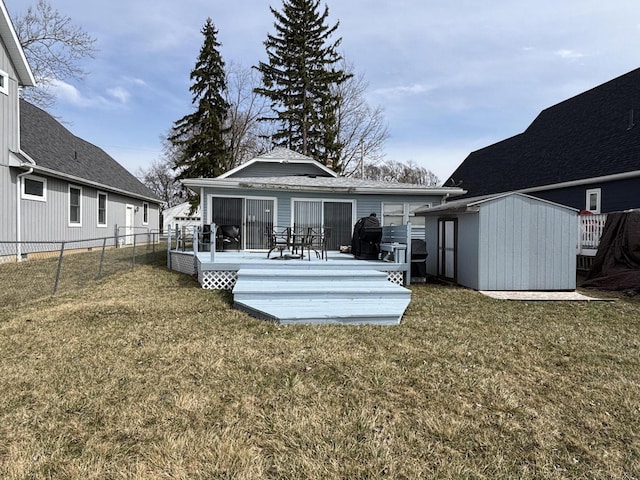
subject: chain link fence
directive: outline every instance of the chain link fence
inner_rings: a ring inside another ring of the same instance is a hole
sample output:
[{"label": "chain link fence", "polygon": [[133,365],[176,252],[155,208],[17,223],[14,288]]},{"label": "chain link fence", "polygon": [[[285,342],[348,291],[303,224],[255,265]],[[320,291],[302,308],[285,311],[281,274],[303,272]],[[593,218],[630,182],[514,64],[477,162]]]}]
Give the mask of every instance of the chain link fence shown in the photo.
[{"label": "chain link fence", "polygon": [[148,232],[74,241],[56,242],[20,242],[0,241],[0,306],[16,306],[31,299],[81,289],[90,284],[115,273],[133,269],[136,265],[159,262],[166,260],[166,241],[160,238],[159,232]]}]

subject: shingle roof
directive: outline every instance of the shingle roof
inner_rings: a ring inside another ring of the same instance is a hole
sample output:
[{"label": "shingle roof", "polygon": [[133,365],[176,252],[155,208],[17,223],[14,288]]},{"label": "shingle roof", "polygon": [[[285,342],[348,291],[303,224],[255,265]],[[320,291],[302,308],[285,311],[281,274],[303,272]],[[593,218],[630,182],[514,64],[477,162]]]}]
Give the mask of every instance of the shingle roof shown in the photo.
[{"label": "shingle roof", "polygon": [[465,160],[453,173],[444,185],[456,185],[468,191],[467,196],[479,196],[610,175],[640,170],[640,68],[626,74],[542,111],[525,132],[472,153]]},{"label": "shingle roof", "polygon": [[364,180],[351,177],[328,177],[299,175],[299,176],[259,177],[242,177],[226,179],[214,178],[185,179],[181,181],[185,186],[195,189],[200,187],[225,188],[233,189],[238,188],[250,188],[258,190],[318,191],[375,194],[383,194],[432,195],[441,195],[456,196],[463,193],[463,189],[447,187],[428,187],[423,185],[392,182],[387,182]]},{"label": "shingle roof", "polygon": [[100,148],[74,135],[50,115],[43,110],[21,99],[20,103],[21,135],[21,149],[36,162],[36,168],[41,167],[66,175],[82,179],[134,195],[152,199],[157,199],[156,195],[116,161]]}]

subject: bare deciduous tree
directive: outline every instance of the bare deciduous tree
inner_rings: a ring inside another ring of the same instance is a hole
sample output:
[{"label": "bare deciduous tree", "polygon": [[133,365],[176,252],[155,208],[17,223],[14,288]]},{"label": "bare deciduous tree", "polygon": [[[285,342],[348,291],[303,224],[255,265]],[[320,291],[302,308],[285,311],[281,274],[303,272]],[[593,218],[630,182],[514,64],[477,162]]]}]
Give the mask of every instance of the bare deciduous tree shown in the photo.
[{"label": "bare deciduous tree", "polygon": [[29,7],[24,15],[16,17],[14,23],[18,38],[24,51],[37,83],[37,87],[23,90],[22,94],[25,99],[43,108],[51,108],[55,103],[55,96],[51,89],[56,81],[62,81],[70,79],[81,79],[87,74],[80,65],[80,61],[87,57],[93,58],[96,50],[95,45],[96,40],[88,34],[80,27],[73,25],[70,18],[62,15],[44,0],[39,0],[35,8]]},{"label": "bare deciduous tree", "polygon": [[377,165],[369,163],[365,164],[364,173],[364,178],[371,180],[385,181],[407,183],[429,186],[437,186],[439,183],[439,179],[434,173],[410,160],[406,163],[395,161],[387,161]]},{"label": "bare deciduous tree", "polygon": [[253,90],[262,83],[258,72],[251,68],[247,68],[237,64],[230,63],[227,68],[227,89],[225,93],[226,100],[230,106],[227,119],[227,125],[228,129],[225,135],[231,154],[227,171],[269,150],[270,146],[270,131],[271,125],[264,122],[258,122],[259,118],[265,116],[270,109],[267,99]]},{"label": "bare deciduous tree", "polygon": [[356,176],[360,175],[361,160],[366,159],[368,163],[375,164],[382,160],[384,154],[383,149],[384,143],[389,135],[388,129],[382,108],[370,106],[365,100],[365,96],[368,85],[363,74],[353,74],[354,66],[343,61],[342,69],[352,75],[343,83],[334,87],[334,94],[339,98],[337,111],[338,135],[341,148],[340,161],[342,174],[346,176]]},{"label": "bare deciduous tree", "polygon": [[187,198],[186,193],[181,185],[176,179],[177,175],[174,169],[175,163],[174,159],[175,153],[175,147],[165,137],[163,140],[163,153],[160,159],[153,161],[148,168],[138,168],[136,172],[136,177],[156,194],[164,202],[164,208],[169,208],[184,202]]}]

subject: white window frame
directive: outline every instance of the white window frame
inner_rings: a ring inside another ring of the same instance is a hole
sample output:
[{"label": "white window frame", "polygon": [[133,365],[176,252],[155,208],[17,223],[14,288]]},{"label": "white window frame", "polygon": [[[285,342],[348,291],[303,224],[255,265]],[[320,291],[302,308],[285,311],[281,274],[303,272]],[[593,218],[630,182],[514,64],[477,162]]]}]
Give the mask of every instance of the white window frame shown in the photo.
[{"label": "white window frame", "polygon": [[[585,210],[589,211],[594,214],[601,214],[601,188],[596,188],[592,189],[586,189],[586,196],[585,203],[586,201]],[[596,209],[590,209],[591,203],[591,198],[594,194],[596,197]]]},{"label": "white window frame", "polygon": [[8,96],[9,94],[9,77],[8,73],[2,70],[0,70],[0,93],[1,93]]},{"label": "white window frame", "polygon": [[[103,228],[107,227],[108,223],[108,195],[106,192],[98,191],[97,194],[97,213],[96,217],[97,227]],[[104,223],[100,223],[100,196],[104,196],[105,200],[104,211]]]},{"label": "white window frame", "polygon": [[143,218],[142,223],[144,225],[148,225],[149,223],[149,203],[147,202],[143,202],[142,205],[143,214],[142,215]]},{"label": "white window frame", "polygon": [[[46,202],[47,196],[47,179],[45,178],[32,175],[29,175],[22,177],[21,186],[21,198],[27,200],[31,200],[43,202]],[[25,180],[31,180],[41,182],[43,183],[43,195],[39,196],[26,193],[25,190]]]},{"label": "white window frame", "polygon": [[[82,227],[82,202],[83,204],[82,197],[83,197],[82,192],[82,187],[75,185],[68,184],[68,227]],[[71,207],[72,209],[71,200],[71,190],[74,189],[79,190],[79,194],[78,217],[78,222],[72,222],[71,217]]]},{"label": "white window frame", "polygon": [[[389,201],[387,202],[382,202],[381,209],[381,223],[384,227],[386,225],[384,220],[385,216],[385,205],[402,205],[402,225],[406,225],[409,221],[410,223],[416,214],[411,212],[411,205],[420,205],[420,208],[425,207],[431,207],[433,202],[427,202],[413,201],[409,202],[395,201]],[[399,215],[393,215],[396,216],[401,216]]]}]

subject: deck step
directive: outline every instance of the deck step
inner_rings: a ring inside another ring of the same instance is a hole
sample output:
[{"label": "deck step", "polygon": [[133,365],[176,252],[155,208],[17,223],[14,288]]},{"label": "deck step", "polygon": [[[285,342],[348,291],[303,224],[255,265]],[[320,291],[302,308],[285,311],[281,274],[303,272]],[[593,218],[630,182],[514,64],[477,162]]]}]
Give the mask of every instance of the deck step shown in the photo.
[{"label": "deck step", "polygon": [[324,270],[320,271],[241,269],[233,291],[235,307],[257,317],[286,324],[319,324],[323,323],[397,325],[410,302],[411,294],[409,290],[388,281],[386,273],[366,270],[354,272]]}]

